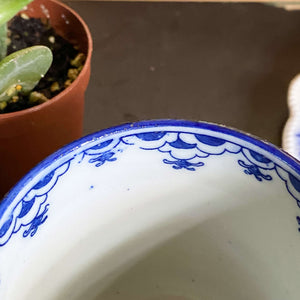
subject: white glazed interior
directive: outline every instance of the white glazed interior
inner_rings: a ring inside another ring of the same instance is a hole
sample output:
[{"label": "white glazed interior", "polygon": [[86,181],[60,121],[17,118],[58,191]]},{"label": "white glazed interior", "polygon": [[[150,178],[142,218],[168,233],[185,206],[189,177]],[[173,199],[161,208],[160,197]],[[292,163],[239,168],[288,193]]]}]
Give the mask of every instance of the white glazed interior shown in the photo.
[{"label": "white glazed interior", "polygon": [[[14,236],[0,251],[0,262],[5,278],[1,278],[0,299],[28,300],[83,300],[239,300],[298,300],[300,295],[299,275],[300,271],[300,238],[297,227],[296,217],[299,209],[295,200],[288,191],[284,181],[274,175],[271,181],[259,181],[252,175],[247,175],[236,160],[245,158],[240,154],[225,153],[219,156],[210,156],[204,159],[205,165],[194,171],[184,169],[176,170],[169,165],[162,163],[162,152],[141,150],[137,147],[124,145],[118,159],[96,167],[76,155],[68,172],[59,178],[56,185],[48,194],[49,210],[47,220],[32,238],[25,239],[21,236]],[[280,165],[285,165],[282,161],[256,146],[235,137],[227,137],[232,140],[253,148]],[[47,168],[37,176],[48,173]]]}]

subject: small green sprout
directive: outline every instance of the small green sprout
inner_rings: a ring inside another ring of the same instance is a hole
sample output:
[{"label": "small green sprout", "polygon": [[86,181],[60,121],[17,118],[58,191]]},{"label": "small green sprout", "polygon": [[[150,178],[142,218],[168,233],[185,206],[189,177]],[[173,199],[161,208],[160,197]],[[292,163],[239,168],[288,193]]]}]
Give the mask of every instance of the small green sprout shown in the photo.
[{"label": "small green sprout", "polygon": [[52,53],[50,49],[44,46],[35,46],[17,51],[7,56],[7,22],[25,6],[33,0],[0,0],[0,109],[6,107],[6,103],[15,97],[20,93],[26,95],[30,93],[40,80],[46,74],[52,63]]}]

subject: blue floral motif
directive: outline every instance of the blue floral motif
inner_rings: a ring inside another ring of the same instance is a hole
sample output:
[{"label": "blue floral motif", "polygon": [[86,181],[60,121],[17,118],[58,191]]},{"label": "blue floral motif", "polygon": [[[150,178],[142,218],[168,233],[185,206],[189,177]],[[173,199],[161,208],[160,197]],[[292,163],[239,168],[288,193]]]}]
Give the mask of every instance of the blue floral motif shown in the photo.
[{"label": "blue floral motif", "polygon": [[116,159],[118,158],[114,157],[115,153],[110,151],[108,152],[103,153],[95,158],[92,158],[88,161],[91,163],[96,163],[95,165],[96,167],[100,167],[101,166],[107,162],[112,162],[118,160]]},{"label": "blue floral motif", "polygon": [[138,134],[124,137],[125,143],[129,145],[140,144],[139,148],[143,150],[152,150],[167,154],[166,155],[162,162],[171,166],[176,170],[184,169],[190,171],[195,171],[196,168],[204,166],[203,158],[207,158],[211,155],[221,155],[226,152],[233,153],[239,153],[241,150],[241,146],[233,143],[230,143],[222,139],[215,137],[202,134],[195,134],[187,132],[156,132],[154,133],[150,132],[142,135]]},{"label": "blue floral motif", "polygon": [[30,225],[29,229],[25,230],[23,234],[23,237],[27,237],[30,234],[31,237],[35,235],[40,225],[41,225],[45,222],[48,217],[46,214],[48,210],[49,205],[48,203],[45,207],[43,212],[38,215],[38,216],[33,219]]},{"label": "blue floral motif", "polygon": [[2,225],[0,222],[0,247],[5,245],[10,239],[13,234],[15,234],[23,229],[23,237],[31,236],[31,237],[35,235],[39,227],[48,219],[46,214],[48,210],[49,204],[45,204],[48,198],[48,194],[55,186],[59,178],[67,172],[70,166],[72,159],[66,162],[65,162],[47,175],[30,189],[27,193],[12,209],[6,221]]},{"label": "blue floral motif", "polygon": [[195,167],[199,167],[204,165],[204,162],[192,163],[186,160],[182,159],[174,160],[173,161],[165,159],[162,161],[166,164],[174,165],[172,167],[177,170],[181,169],[185,169],[190,171],[194,171],[196,170]]},{"label": "blue floral motif", "polygon": [[[203,134],[172,130],[153,129],[153,131],[138,133],[125,133],[121,136],[113,137],[103,137],[97,144],[91,143],[92,146],[83,148],[85,150],[78,151],[69,160],[64,162],[59,166],[52,170],[31,188],[27,192],[10,210],[5,219],[0,220],[0,247],[5,245],[15,233],[21,232],[24,238],[34,236],[45,222],[48,220],[48,211],[51,207],[48,198],[48,194],[56,184],[60,177],[64,175],[68,170],[71,164],[86,161],[96,167],[100,167],[108,163],[113,163],[117,161],[119,155],[129,147],[135,147],[140,151],[156,151],[161,157],[161,161],[166,167],[170,167],[178,172],[181,170],[190,172],[194,172],[199,168],[205,166],[204,160],[211,156],[219,156],[229,153],[236,156],[238,165],[243,168],[244,174],[253,176],[258,182],[271,181],[275,174],[284,182],[288,192],[295,198],[300,209],[300,180],[290,173],[260,153],[234,142],[217,137]],[[297,220],[300,232],[300,218],[298,215]]]},{"label": "blue floral motif", "polygon": [[251,164],[247,164],[243,161],[242,160],[238,160],[238,164],[244,168],[245,168],[244,173],[248,175],[254,175],[255,177],[258,181],[262,181],[264,179],[269,181],[272,180],[272,176],[270,175],[266,175],[261,172],[259,167],[255,165]]}]

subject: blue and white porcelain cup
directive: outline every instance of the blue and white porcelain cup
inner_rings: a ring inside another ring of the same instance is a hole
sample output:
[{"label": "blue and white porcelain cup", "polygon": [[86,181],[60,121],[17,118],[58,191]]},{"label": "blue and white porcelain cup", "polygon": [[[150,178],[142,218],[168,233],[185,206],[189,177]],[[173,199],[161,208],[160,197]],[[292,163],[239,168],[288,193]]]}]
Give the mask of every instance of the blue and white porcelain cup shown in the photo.
[{"label": "blue and white porcelain cup", "polygon": [[299,279],[300,269],[300,163],[275,147],[243,133],[221,126],[205,123],[170,120],[160,120],[128,124],[98,132],[75,142],[55,153],[37,166],[16,185],[0,205],[0,300],[7,300],[119,300],[198,300],[202,299],[227,300],[298,300],[300,295]]}]

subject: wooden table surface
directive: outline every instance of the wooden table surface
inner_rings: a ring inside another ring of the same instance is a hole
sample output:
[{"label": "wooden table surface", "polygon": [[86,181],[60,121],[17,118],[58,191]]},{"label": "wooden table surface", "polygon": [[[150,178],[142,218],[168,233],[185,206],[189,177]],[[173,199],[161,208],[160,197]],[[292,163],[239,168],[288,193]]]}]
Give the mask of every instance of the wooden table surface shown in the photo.
[{"label": "wooden table surface", "polygon": [[81,14],[91,29],[94,41],[94,49],[91,80],[86,95],[85,134],[118,124],[139,120],[163,118],[175,118],[206,121],[224,124],[256,135],[277,145],[281,145],[281,132],[288,115],[286,96],[288,86],[293,77],[300,72],[300,11],[289,11],[269,5],[248,3],[166,3],[67,1],[68,4]]}]

